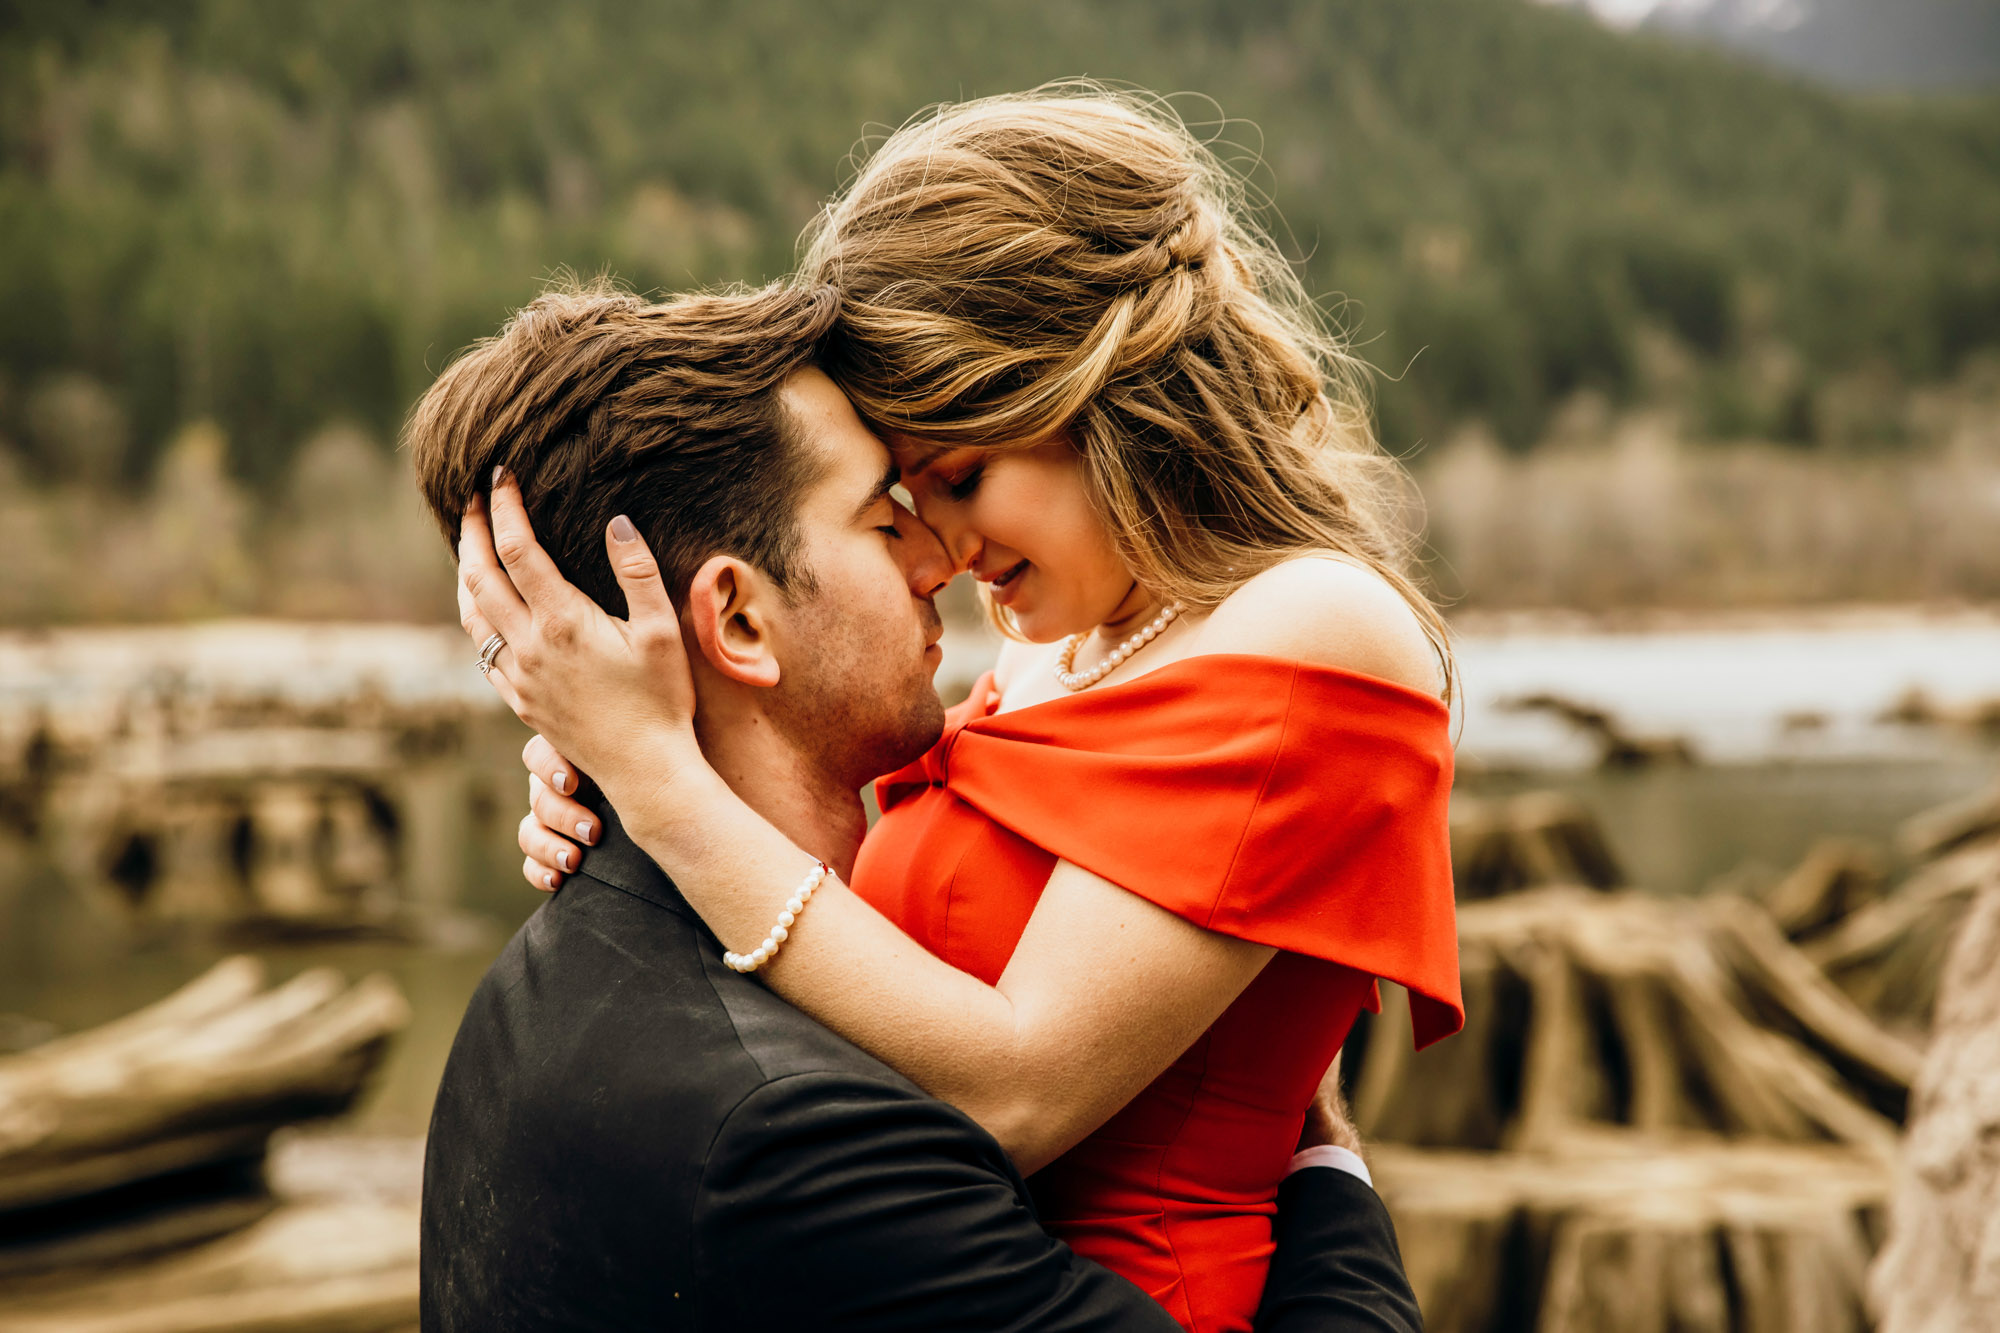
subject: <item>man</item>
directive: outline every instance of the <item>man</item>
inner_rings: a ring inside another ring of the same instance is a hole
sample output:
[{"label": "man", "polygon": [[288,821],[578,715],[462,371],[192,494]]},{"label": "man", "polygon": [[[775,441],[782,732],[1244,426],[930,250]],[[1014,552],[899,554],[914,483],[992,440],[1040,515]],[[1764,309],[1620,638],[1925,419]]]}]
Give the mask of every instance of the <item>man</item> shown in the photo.
[{"label": "man", "polygon": [[[1003,1151],[974,1123],[724,964],[715,939],[601,803],[602,835],[570,882],[511,941],[471,1001],[437,1097],[426,1164],[423,1235],[423,1321],[430,1330],[540,1328],[1174,1330],[1174,1322],[1131,1284],[1071,1252],[1036,1226],[1028,1190]],[[677,600],[696,682],[698,735],[709,762],[772,823],[846,873],[865,828],[855,789],[920,754],[938,737],[943,713],[929,681],[940,626],[931,599],[952,572],[934,538],[892,499],[889,456],[813,362],[835,316],[832,293],[784,286],[652,305],[603,290],[545,296],[444,374],[414,412],[407,436],[426,495],[448,535],[485,528],[482,495],[500,468],[514,477],[542,544],[565,576],[614,615],[624,607],[601,540],[613,515],[631,514]],[[1382,1204],[1355,1174],[1309,1165],[1287,1179],[1260,1329],[1413,1329],[1419,1322]]]}]

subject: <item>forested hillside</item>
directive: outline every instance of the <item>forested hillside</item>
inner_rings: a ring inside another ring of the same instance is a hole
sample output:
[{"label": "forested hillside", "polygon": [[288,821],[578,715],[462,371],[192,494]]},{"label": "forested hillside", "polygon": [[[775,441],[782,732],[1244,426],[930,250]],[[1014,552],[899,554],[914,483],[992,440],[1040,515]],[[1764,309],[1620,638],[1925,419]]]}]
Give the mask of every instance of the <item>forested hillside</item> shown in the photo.
[{"label": "forested hillside", "polygon": [[1308,273],[1389,377],[1379,389],[1385,438],[1404,451],[1477,417],[1517,448],[1539,439],[1552,408],[1577,388],[1682,407],[1700,434],[1787,439],[1829,447],[1893,447],[1894,415],[1850,409],[1953,374],[1977,349],[2000,345],[2000,117],[1993,102],[1868,104],[1521,0],[965,0],[948,5],[814,0],[523,3],[519,0],[0,0],[0,438],[34,479],[137,482],[184,423],[217,422],[233,469],[252,484],[274,484],[302,440],[331,421],[355,423],[385,447],[407,406],[458,346],[489,330],[556,268],[609,269],[645,289],[776,275],[855,142],[933,102],[1082,73],[1172,92],[1247,164]]}]

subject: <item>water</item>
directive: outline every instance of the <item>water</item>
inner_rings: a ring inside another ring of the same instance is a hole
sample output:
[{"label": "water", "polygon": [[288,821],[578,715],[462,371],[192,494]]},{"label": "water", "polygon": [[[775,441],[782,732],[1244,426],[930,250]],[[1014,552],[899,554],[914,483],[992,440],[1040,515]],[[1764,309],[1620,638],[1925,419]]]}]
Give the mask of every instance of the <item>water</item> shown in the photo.
[{"label": "water", "polygon": [[1632,772],[1574,771],[1462,775],[1453,796],[1492,796],[1552,788],[1574,794],[1597,816],[1622,867],[1636,886],[1670,895],[1694,895],[1725,881],[1742,888],[1793,867],[1820,839],[1838,837],[1875,844],[1892,874],[1905,865],[1893,842],[1898,826],[1909,817],[1971,793],[2000,778],[2000,753],[1973,754],[1924,760],[1843,761],[1651,769]]},{"label": "water", "polygon": [[1537,769],[1576,767],[1591,761],[1595,749],[1582,735],[1546,714],[1508,711],[1506,701],[1541,691],[1605,710],[1638,735],[1683,737],[1703,759],[1719,764],[1870,759],[1927,761],[1973,754],[1979,747],[1951,729],[1886,723],[1883,715],[1914,695],[1946,714],[2000,701],[2000,616],[1856,610],[1801,618],[1611,633],[1537,625],[1467,634],[1457,644],[1463,696],[1460,764]]},{"label": "water", "polygon": [[[2000,622],[1974,617],[1848,617],[1830,621],[1612,635],[1540,627],[1466,635],[1459,648],[1464,681],[1459,796],[1489,796],[1553,786],[1574,793],[1596,812],[1634,881],[1662,893],[1697,893],[1749,862],[1782,870],[1824,836],[1878,841],[1889,856],[1895,827],[1907,817],[2000,777],[2000,750],[1972,729],[1885,726],[1876,717],[1913,685],[1952,708],[2000,697]],[[79,729],[114,712],[118,698],[163,688],[293,697],[313,705],[340,699],[365,679],[379,698],[478,709],[460,758],[471,806],[458,836],[462,862],[453,892],[458,919],[484,926],[453,941],[258,945],[276,978],[325,963],[352,975],[385,970],[411,998],[414,1017],[356,1118],[361,1130],[420,1134],[460,1013],[494,951],[542,899],[520,879],[513,834],[525,788],[517,757],[525,732],[484,698],[467,645],[455,630],[396,627],[295,627],[239,623],[186,630],[82,631],[0,638],[0,740],[18,733],[30,716]],[[32,1015],[66,1031],[104,1021],[158,998],[234,949],[209,935],[133,933],[119,928],[75,890],[54,849],[0,830],[0,1014]],[[1589,767],[1593,746],[1550,718],[1506,713],[1499,701],[1540,689],[1606,708],[1636,732],[1684,735],[1711,764],[1607,772]],[[943,679],[962,690],[991,653],[991,643],[968,631],[949,639]],[[1822,719],[1801,730],[1796,714]]]},{"label": "water", "polygon": [[[1788,869],[1823,837],[1844,837],[1880,844],[1891,871],[1898,867],[1893,834],[1907,817],[1990,784],[2000,772],[1992,724],[1894,722],[1885,716],[1917,697],[1943,718],[1973,714],[2000,701],[2000,619],[1990,614],[1862,610],[1610,633],[1530,622],[1513,629],[1491,625],[1459,639],[1458,794],[1493,795],[1550,787],[1572,792],[1596,813],[1635,884],[1671,894],[1696,893],[1744,868]],[[1620,771],[1594,767],[1600,746],[1582,731],[1546,712],[1511,711],[1508,701],[1541,692],[1605,711],[1634,736],[1680,740],[1704,763]]]}]

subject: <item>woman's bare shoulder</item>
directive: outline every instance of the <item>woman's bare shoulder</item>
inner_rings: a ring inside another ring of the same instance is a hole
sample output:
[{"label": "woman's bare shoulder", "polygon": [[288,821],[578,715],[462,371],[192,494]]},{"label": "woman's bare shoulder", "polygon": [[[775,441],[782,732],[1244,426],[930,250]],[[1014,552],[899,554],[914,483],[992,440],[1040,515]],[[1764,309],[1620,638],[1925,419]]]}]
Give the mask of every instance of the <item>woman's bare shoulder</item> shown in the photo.
[{"label": "woman's bare shoulder", "polygon": [[1414,608],[1384,577],[1362,564],[1341,556],[1297,556],[1251,578],[1211,614],[1202,629],[1204,651],[1245,653],[1290,658],[1374,676],[1433,694],[1442,692],[1444,681],[1437,655]]}]

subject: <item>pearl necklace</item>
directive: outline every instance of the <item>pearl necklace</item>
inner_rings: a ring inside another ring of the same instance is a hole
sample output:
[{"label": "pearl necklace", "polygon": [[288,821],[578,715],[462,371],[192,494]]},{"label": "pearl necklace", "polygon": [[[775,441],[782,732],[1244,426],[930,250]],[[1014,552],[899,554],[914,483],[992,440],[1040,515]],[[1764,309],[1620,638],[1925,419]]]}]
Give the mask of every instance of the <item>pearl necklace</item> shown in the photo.
[{"label": "pearl necklace", "polygon": [[1124,641],[1096,666],[1082,673],[1073,670],[1075,656],[1084,635],[1077,634],[1066,637],[1058,656],[1055,673],[1058,683],[1069,692],[1077,692],[1098,682],[1160,634],[1181,612],[1183,604],[1176,602],[1167,606],[1147,625]]}]

